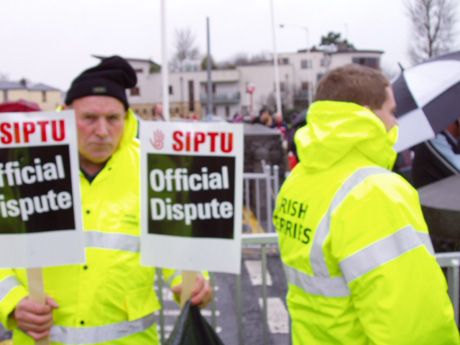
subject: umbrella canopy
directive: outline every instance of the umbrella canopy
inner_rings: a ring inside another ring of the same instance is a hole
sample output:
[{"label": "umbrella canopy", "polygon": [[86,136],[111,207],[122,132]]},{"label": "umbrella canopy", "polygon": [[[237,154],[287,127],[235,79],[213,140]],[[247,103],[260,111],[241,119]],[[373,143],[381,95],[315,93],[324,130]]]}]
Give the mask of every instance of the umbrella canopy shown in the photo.
[{"label": "umbrella canopy", "polygon": [[434,137],[436,133],[446,129],[448,125],[460,117],[460,50],[431,59],[405,70],[392,82],[397,108],[396,114],[400,128],[400,137],[395,147],[396,151],[401,151],[414,145]]},{"label": "umbrella canopy", "polygon": [[39,106],[36,103],[24,100],[17,100],[19,101],[15,101],[0,103],[0,112],[24,112],[39,111],[41,110]]}]

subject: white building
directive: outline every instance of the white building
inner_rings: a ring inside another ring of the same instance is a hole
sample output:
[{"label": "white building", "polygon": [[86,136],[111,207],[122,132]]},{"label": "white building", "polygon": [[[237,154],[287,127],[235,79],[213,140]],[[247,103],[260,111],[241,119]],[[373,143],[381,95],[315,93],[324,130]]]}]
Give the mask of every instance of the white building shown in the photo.
[{"label": "white building", "polygon": [[[281,100],[284,111],[295,108],[299,110],[307,107],[312,98],[318,81],[328,70],[346,64],[355,63],[375,68],[380,68],[380,58],[383,52],[374,50],[340,50],[333,52],[325,52],[314,48],[310,51],[305,50],[296,52],[279,54],[279,71]],[[268,61],[262,63],[240,66],[233,69],[217,70],[212,70],[212,96],[213,105],[211,113],[225,119],[230,119],[237,113],[257,114],[260,108],[267,106],[275,110],[275,79],[273,63]],[[195,68],[180,72],[169,73],[169,93],[171,118],[202,118],[206,113],[208,95],[207,88],[207,76],[206,71],[200,71]],[[148,118],[152,114],[154,105],[162,103],[162,92],[160,66],[149,59],[128,59],[138,75],[138,85],[130,91],[129,100],[132,106],[141,117]],[[248,93],[248,86],[252,87],[252,93]]]}]

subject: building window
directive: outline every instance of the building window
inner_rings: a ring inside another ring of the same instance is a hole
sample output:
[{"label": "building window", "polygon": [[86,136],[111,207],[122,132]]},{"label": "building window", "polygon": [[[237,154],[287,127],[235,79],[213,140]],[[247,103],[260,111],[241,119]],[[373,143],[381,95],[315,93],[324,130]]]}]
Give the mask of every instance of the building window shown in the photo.
[{"label": "building window", "polygon": [[308,69],[312,68],[312,61],[310,60],[304,59],[302,60],[301,61],[301,69]]},{"label": "building window", "polygon": [[[211,90],[212,94],[215,94],[216,93],[216,89],[217,87],[216,83],[211,83]],[[208,93],[208,85],[206,82],[204,85],[204,91],[207,95]]]},{"label": "building window", "polygon": [[44,91],[41,91],[42,98],[42,102],[47,102],[47,95],[46,91],[42,90]]},{"label": "building window", "polygon": [[7,90],[3,90],[3,101],[6,102],[8,101],[8,92]]},{"label": "building window", "polygon": [[284,58],[279,58],[279,64],[281,65],[285,65],[289,64],[289,58],[283,57]]},{"label": "building window", "polygon": [[130,89],[130,95],[133,96],[138,96],[140,95],[140,91],[139,87],[134,87]]},{"label": "building window", "polygon": [[377,58],[365,57],[353,57],[352,60],[353,63],[377,69],[379,68],[379,62]]},{"label": "building window", "polygon": [[320,62],[320,66],[322,67],[326,67],[328,64],[328,59],[326,57],[322,57],[324,58],[321,58]]},{"label": "building window", "polygon": [[192,112],[194,111],[194,101],[195,103],[194,96],[194,82],[193,80],[189,80],[188,83],[188,103],[189,111]]},{"label": "building window", "polygon": [[173,86],[171,85],[169,85],[169,95],[173,95]]},{"label": "building window", "polygon": [[324,75],[324,73],[320,73],[318,74],[317,75],[317,81],[320,81],[321,79]]},{"label": "building window", "polygon": [[225,106],[225,115],[227,119],[230,117],[230,108],[229,106]]},{"label": "building window", "polygon": [[141,68],[136,68],[135,71],[137,74],[142,74],[143,73],[143,69]]},{"label": "building window", "polygon": [[[280,82],[279,86],[280,88],[280,92],[284,92],[286,87],[286,83],[284,82]],[[276,84],[274,84],[274,89],[276,92]]]},{"label": "building window", "polygon": [[301,85],[301,90],[306,91],[310,90],[309,89],[309,82],[302,82]]}]

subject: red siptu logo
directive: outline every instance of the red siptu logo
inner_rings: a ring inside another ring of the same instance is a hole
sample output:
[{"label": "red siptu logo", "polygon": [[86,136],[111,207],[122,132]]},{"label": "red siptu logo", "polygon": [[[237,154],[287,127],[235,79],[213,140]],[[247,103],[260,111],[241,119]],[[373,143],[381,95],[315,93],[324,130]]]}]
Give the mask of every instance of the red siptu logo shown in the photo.
[{"label": "red siptu logo", "polygon": [[153,147],[157,150],[159,150],[163,149],[164,145],[164,133],[160,130],[155,130],[153,133],[152,137],[150,138],[150,142]]}]

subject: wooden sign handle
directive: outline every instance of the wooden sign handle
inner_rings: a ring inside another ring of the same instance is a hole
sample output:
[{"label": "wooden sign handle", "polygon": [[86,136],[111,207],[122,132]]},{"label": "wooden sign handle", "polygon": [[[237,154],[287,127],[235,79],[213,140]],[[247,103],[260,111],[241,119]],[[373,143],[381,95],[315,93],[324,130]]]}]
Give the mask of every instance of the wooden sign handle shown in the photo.
[{"label": "wooden sign handle", "polygon": [[[42,268],[27,268],[27,274],[29,290],[29,297],[34,301],[41,304],[45,304],[45,298]],[[50,343],[49,337],[34,342],[38,345],[49,345]]]},{"label": "wooden sign handle", "polygon": [[193,289],[198,273],[199,272],[193,271],[183,271],[182,274],[182,287],[180,299],[180,304],[181,310],[183,307],[190,298],[192,294]]}]

